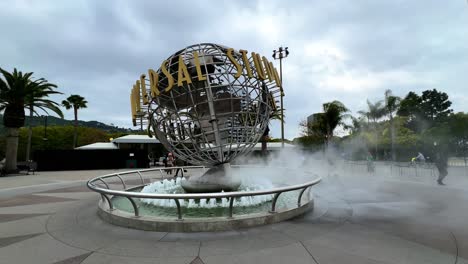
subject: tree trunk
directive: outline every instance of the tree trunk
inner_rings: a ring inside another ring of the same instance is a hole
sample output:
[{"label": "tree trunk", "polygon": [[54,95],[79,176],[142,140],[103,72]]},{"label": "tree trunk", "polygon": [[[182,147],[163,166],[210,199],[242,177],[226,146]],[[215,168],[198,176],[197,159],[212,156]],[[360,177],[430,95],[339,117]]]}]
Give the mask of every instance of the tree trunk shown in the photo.
[{"label": "tree trunk", "polygon": [[375,137],[375,161],[379,160],[378,159],[378,141],[379,139],[377,125],[377,121],[374,117],[373,121],[374,125]]},{"label": "tree trunk", "polygon": [[390,126],[391,144],[391,149],[392,161],[395,162],[396,160],[395,143],[395,130],[393,117],[394,116],[390,115]]},{"label": "tree trunk", "polygon": [[29,111],[30,109],[30,116],[28,130],[28,137],[26,153],[26,161],[29,161],[30,159],[31,148],[32,134],[32,127],[31,123],[33,116],[33,107],[31,104]]},{"label": "tree trunk", "polygon": [[7,127],[6,148],[5,158],[6,158],[5,164],[5,168],[6,172],[13,172],[17,170],[17,156],[18,146],[19,128],[15,128]]},{"label": "tree trunk", "polygon": [[73,148],[76,148],[77,144],[77,135],[78,119],[77,109],[78,108],[74,107],[74,119],[75,117],[74,124],[74,133],[73,144]]}]

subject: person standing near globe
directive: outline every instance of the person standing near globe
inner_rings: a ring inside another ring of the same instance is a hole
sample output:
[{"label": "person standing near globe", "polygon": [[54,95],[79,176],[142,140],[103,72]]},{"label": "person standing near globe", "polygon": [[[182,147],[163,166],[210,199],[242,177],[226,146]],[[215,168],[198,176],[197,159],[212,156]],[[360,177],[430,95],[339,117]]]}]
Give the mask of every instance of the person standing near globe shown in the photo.
[{"label": "person standing near globe", "polygon": [[[168,154],[167,161],[167,167],[169,167],[169,168],[174,166],[174,157],[172,153],[173,152],[169,152]],[[168,169],[167,172],[168,174],[172,174],[172,169]]]}]

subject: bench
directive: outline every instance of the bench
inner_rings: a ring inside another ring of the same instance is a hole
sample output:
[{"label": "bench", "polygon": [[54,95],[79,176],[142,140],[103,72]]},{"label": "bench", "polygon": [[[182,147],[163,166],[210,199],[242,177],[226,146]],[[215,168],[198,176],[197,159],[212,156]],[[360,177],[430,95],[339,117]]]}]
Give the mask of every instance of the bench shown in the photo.
[{"label": "bench", "polygon": [[26,171],[26,172],[29,176],[29,172],[32,172],[33,174],[34,175],[37,168],[37,162],[30,161],[26,161],[24,162],[17,162],[17,168],[19,172],[22,171]]}]

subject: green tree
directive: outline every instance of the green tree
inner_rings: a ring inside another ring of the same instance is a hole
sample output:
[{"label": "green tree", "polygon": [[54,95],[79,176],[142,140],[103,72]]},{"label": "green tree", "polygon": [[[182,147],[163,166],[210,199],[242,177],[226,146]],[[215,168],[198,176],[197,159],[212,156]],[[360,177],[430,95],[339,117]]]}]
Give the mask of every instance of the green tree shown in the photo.
[{"label": "green tree", "polygon": [[423,91],[422,96],[420,96],[413,92],[409,92],[407,96],[401,101],[399,110],[396,115],[408,117],[407,127],[419,133],[445,121],[453,111],[450,107],[452,103],[446,93],[437,91],[436,89]]},{"label": "green tree", "polygon": [[[369,127],[371,122],[374,132],[375,141],[373,142],[378,142],[379,140],[378,125],[378,121],[386,114],[386,110],[385,106],[382,101],[378,101],[375,103],[371,103],[368,99],[367,101],[368,109],[366,110],[362,110],[357,113],[359,113],[364,116],[367,117],[368,121],[368,125]],[[376,159],[378,159],[378,144],[376,143],[375,146],[375,151]]]},{"label": "green tree", "polygon": [[399,104],[401,100],[398,96],[393,96],[392,91],[390,90],[386,90],[385,93],[385,111],[389,119],[390,123],[390,130],[391,150],[392,160],[394,161],[396,160],[395,143],[395,132],[394,117],[394,113],[398,110]]},{"label": "green tree", "polygon": [[74,112],[74,121],[75,119],[74,128],[75,126],[74,132],[73,143],[73,147],[74,149],[77,145],[77,137],[78,117],[78,109],[86,108],[88,103],[85,99],[85,98],[79,95],[72,95],[67,98],[67,99],[62,101],[62,105],[68,110],[72,108],[73,108]]},{"label": "green tree", "polygon": [[54,85],[49,84],[43,79],[39,79],[35,81],[31,81],[32,72],[24,74],[16,69],[11,73],[0,68],[3,78],[0,78],[0,111],[4,111],[3,119],[4,125],[7,129],[6,148],[5,156],[6,160],[5,167],[6,172],[17,171],[18,142],[19,128],[23,127],[25,123],[25,108],[34,105],[43,110],[49,109],[55,111],[56,106],[50,101],[44,98],[47,94],[38,92],[42,89],[50,89],[55,88]]},{"label": "green tree", "polygon": [[447,126],[450,132],[451,144],[453,148],[454,154],[460,157],[464,157],[465,163],[467,163],[468,145],[468,113],[459,112],[455,114],[450,115],[447,119],[448,119]]},{"label": "green tree", "polygon": [[421,107],[422,113],[425,119],[429,121],[432,124],[445,121],[447,118],[453,111],[450,107],[452,103],[449,99],[448,95],[444,92],[440,92],[435,89],[431,90],[427,90],[422,92],[421,100],[422,98]]},{"label": "green tree", "polygon": [[346,126],[344,120],[351,116],[348,114],[349,110],[345,106],[344,104],[336,100],[331,102],[325,103],[323,105],[323,112],[313,114],[313,118],[312,122],[303,121],[299,124],[302,128],[304,134],[308,136],[323,138],[324,143],[327,144],[331,141],[334,135],[334,130],[340,125]]},{"label": "green tree", "polygon": [[[268,123],[264,132],[260,140],[261,144],[261,152],[264,154],[268,153],[267,152],[267,142],[270,141],[269,132],[270,132],[269,123]],[[284,123],[284,116],[281,115],[281,112],[283,112],[279,109],[274,109],[270,114],[269,118],[269,122],[272,120],[279,120],[280,122],[283,121]]]},{"label": "green tree", "polygon": [[[29,109],[30,121],[34,114],[39,115],[36,109],[40,109],[48,115],[49,114],[47,110],[50,110],[55,113],[60,117],[63,118],[63,114],[59,107],[59,104],[47,98],[51,95],[56,94],[63,94],[54,90],[58,87],[54,84],[50,83],[45,79],[41,78],[31,83],[31,87],[30,92],[25,98],[25,108]],[[26,150],[26,160],[30,160],[31,141],[32,135],[32,127],[29,123],[28,130],[28,140]]]}]

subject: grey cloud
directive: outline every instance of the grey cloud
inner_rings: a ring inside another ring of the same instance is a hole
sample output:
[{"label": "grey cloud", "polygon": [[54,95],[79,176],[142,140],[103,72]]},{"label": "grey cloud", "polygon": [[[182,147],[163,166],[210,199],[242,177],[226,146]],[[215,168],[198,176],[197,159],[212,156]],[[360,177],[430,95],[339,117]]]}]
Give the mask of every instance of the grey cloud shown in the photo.
[{"label": "grey cloud", "polygon": [[[84,119],[96,119],[130,127],[130,121],[120,121],[129,116],[129,89],[140,74],[150,68],[157,68],[162,61],[176,51],[188,45],[200,42],[213,42],[258,52],[270,58],[272,50],[281,45],[289,46],[292,54],[284,62],[285,72],[298,71],[285,76],[286,137],[291,138],[297,135],[299,121],[313,112],[320,111],[323,102],[336,99],[343,101],[354,112],[361,109],[366,98],[373,100],[383,97],[384,90],[389,88],[402,97],[410,90],[420,91],[434,87],[445,91],[454,96],[454,108],[459,111],[467,111],[462,84],[467,83],[466,73],[468,58],[466,29],[468,25],[468,4],[463,1],[347,1],[240,1],[89,1],[70,2],[43,1],[38,4],[0,4],[0,24],[2,28],[2,40],[0,44],[0,67],[8,69],[17,67],[25,71],[33,71],[38,75],[58,84],[66,95],[76,93],[84,95],[90,103],[79,115]],[[333,44],[347,56],[339,62],[338,74],[351,74],[353,78],[360,78],[362,74],[380,75],[394,71],[406,72],[417,81],[407,83],[388,83],[359,92],[343,92],[319,86],[319,82],[333,70],[322,62],[322,57],[308,58],[302,53],[306,44],[322,42]],[[279,123],[273,122],[272,136],[279,137]]]}]

